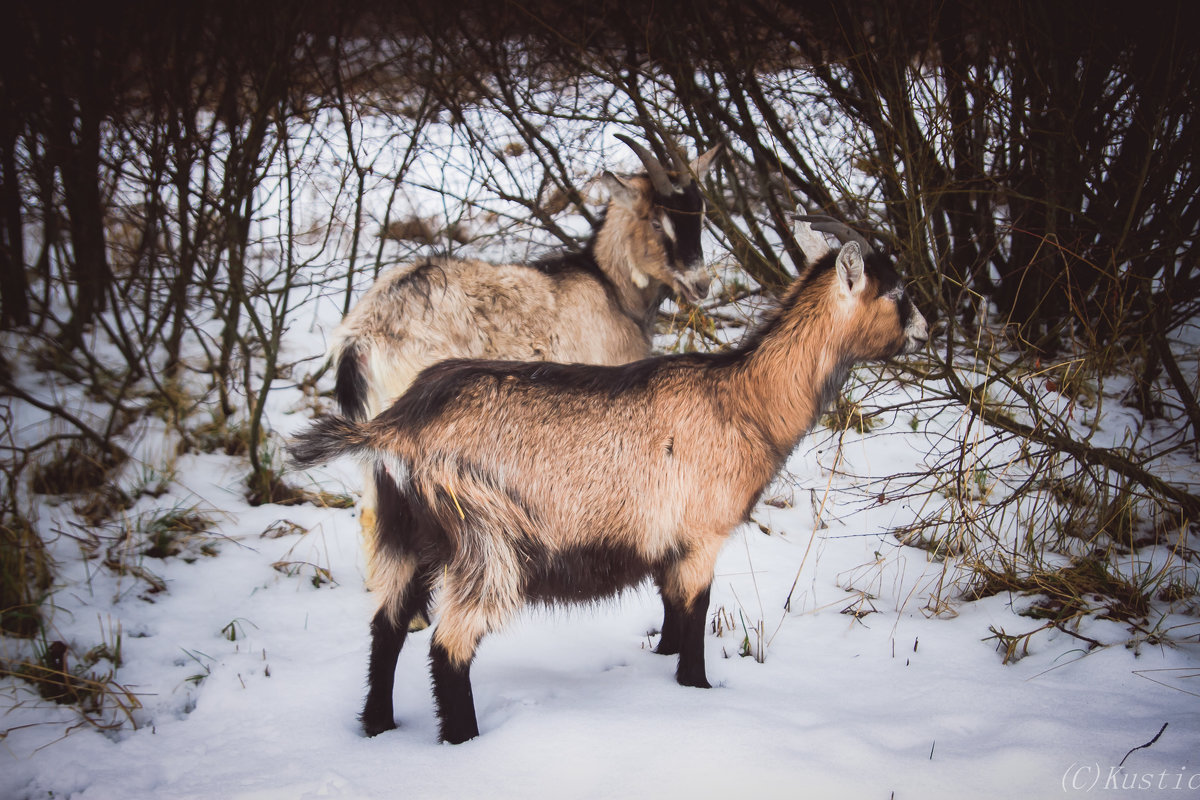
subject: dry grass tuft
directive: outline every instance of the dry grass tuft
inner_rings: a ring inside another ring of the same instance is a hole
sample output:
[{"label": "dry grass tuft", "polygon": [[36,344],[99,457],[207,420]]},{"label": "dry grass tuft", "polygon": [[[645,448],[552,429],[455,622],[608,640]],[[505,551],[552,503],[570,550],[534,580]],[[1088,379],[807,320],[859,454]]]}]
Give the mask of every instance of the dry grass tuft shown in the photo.
[{"label": "dry grass tuft", "polygon": [[213,556],[218,553],[206,534],[214,527],[214,520],[192,509],[173,509],[151,518],[145,526],[146,545],[141,554],[148,557],[162,559],[180,555],[186,552],[197,552],[201,555]]},{"label": "dry grass tuft", "polygon": [[833,408],[821,418],[821,425],[833,431],[838,432],[854,431],[860,434],[866,434],[873,430],[878,423],[873,414],[865,413],[861,404],[850,399],[844,394],[839,394]]},{"label": "dry grass tuft", "polygon": [[966,595],[971,599],[978,599],[1006,592],[1039,598],[1021,614],[1035,619],[1043,619],[1058,623],[1096,613],[1100,618],[1121,621],[1145,620],[1151,609],[1152,595],[1110,570],[1108,560],[1101,554],[1093,554],[1057,568],[1044,567],[1021,571],[1009,567],[1002,571],[981,564],[974,572],[974,583]]},{"label": "dry grass tuft", "polygon": [[37,494],[54,495],[76,494],[97,489],[108,481],[112,472],[127,461],[128,455],[119,447],[110,444],[103,452],[96,444],[83,440],[76,440],[64,449],[58,449],[49,461],[34,464],[30,477],[30,489]]},{"label": "dry grass tuft", "polygon": [[41,604],[52,583],[52,566],[43,541],[30,523],[21,516],[6,514],[0,522],[0,633],[21,638],[30,638],[38,634],[42,626]]},{"label": "dry grass tuft", "polygon": [[[131,690],[115,681],[113,672],[118,665],[110,645],[103,645],[88,651],[74,668],[70,667],[71,651],[67,644],[61,641],[53,641],[39,651],[34,660],[8,664],[0,662],[0,677],[13,677],[32,685],[40,697],[56,704],[73,706],[87,723],[104,730],[116,730],[128,722],[136,727],[134,712],[142,708],[139,698]],[[103,661],[109,661],[109,669],[100,672],[94,670]]]}]

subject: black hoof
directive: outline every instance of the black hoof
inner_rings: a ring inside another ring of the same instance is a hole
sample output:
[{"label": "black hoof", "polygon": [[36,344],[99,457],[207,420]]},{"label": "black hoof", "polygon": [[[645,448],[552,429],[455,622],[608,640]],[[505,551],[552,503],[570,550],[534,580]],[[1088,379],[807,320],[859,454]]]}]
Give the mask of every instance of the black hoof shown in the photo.
[{"label": "black hoof", "polygon": [[708,689],[712,687],[704,674],[695,675],[693,674],[677,674],[677,683],[682,686],[687,686],[691,687]]},{"label": "black hoof", "polygon": [[362,722],[364,732],[367,737],[373,737],[377,735],[397,728],[395,721],[391,719],[383,720],[369,720],[363,717]]},{"label": "black hoof", "polygon": [[477,737],[479,734],[477,727],[472,727],[459,730],[443,730],[441,736],[441,741],[450,744],[460,744]]},{"label": "black hoof", "polygon": [[678,645],[661,639],[658,645],[653,652],[660,655],[676,655],[681,651]]}]

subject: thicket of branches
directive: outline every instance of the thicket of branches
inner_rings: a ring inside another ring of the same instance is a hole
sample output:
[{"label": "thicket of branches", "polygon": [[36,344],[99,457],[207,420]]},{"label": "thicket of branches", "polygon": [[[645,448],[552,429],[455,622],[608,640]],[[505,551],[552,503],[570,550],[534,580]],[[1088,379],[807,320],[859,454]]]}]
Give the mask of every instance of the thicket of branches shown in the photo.
[{"label": "thicket of branches", "polygon": [[[360,3],[124,4],[59,12],[49,3],[14,8],[0,35],[0,329],[41,367],[85,385],[95,404],[87,418],[28,392],[19,376],[0,368],[0,392],[57,416],[62,431],[34,444],[5,435],[4,610],[29,609],[47,585],[18,487],[96,489],[121,461],[120,433],[148,409],[174,420],[191,447],[203,436],[250,459],[249,494],[260,502],[295,499],[274,466],[262,416],[272,382],[293,375],[278,353],[298,298],[339,287],[348,308],[356,275],[378,269],[422,246],[487,248],[462,232],[484,214],[492,234],[535,230],[540,239],[578,247],[563,212],[594,219],[584,185],[605,163],[599,134],[610,124],[643,130],[658,148],[660,127],[691,148],[726,144],[708,185],[710,227],[730,256],[767,292],[784,285],[804,259],[789,215],[796,210],[831,214],[854,224],[896,254],[929,318],[942,320],[929,368],[910,375],[938,385],[934,400],[956,405],[996,443],[1019,441],[1029,467],[1013,498],[981,516],[964,489],[980,440],[937,467],[954,476],[933,487],[950,510],[928,518],[939,542],[986,539],[991,519],[1025,499],[1072,509],[1057,529],[1134,540],[1147,527],[1186,531],[1200,510],[1195,487],[1161,477],[1161,458],[1195,454],[1200,428],[1194,365],[1181,364],[1171,344],[1198,310],[1196,124],[1199,51],[1183,39],[1183,3],[1132,20],[1120,6],[843,3],[802,11],[770,1],[690,3],[664,8],[573,2],[404,4]],[[1066,416],[1043,413],[1033,381],[1071,400],[1095,398],[1108,375],[1129,376],[1122,398],[1145,417],[1185,421],[1180,431],[1118,447],[1092,441]],[[456,182],[414,172],[421,156],[449,142],[469,145],[474,160]],[[325,219],[314,222],[303,189],[320,159],[341,170]],[[442,190],[444,218],[433,223],[407,218],[402,198],[415,188]],[[1011,560],[981,570],[988,580],[1029,576]],[[213,411],[204,432],[182,423],[199,408]],[[366,198],[379,191],[387,198],[381,219]],[[44,466],[52,451],[70,475]]]}]

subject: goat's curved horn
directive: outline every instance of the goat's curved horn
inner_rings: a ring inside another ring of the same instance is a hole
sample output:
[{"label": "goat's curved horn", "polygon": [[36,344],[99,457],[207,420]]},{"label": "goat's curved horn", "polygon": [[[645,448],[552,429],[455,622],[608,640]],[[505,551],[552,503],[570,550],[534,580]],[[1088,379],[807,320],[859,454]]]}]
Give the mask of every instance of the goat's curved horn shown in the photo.
[{"label": "goat's curved horn", "polygon": [[648,176],[654,189],[661,195],[671,195],[676,191],[676,187],[667,174],[664,168],[651,152],[631,138],[622,134],[615,134],[616,137],[630,147],[638,156],[646,170]]},{"label": "goat's curved horn", "polygon": [[809,222],[814,230],[832,234],[843,244],[853,241],[858,243],[866,253],[874,252],[874,248],[863,235],[846,224],[826,215],[807,215],[793,214],[792,219]]},{"label": "goat's curved horn", "polygon": [[690,167],[675,139],[664,130],[662,134],[663,142],[680,177],[676,187],[680,189],[685,188],[693,182],[693,178]]}]

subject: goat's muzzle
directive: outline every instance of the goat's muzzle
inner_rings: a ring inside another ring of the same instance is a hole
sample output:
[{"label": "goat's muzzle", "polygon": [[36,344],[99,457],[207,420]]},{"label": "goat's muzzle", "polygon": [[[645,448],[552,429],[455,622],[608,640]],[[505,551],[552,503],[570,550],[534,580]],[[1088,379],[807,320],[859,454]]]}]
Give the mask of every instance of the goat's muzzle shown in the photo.
[{"label": "goat's muzzle", "polygon": [[686,272],[678,273],[673,282],[673,288],[680,298],[689,303],[696,303],[707,297],[711,283],[711,276],[703,266]]},{"label": "goat's muzzle", "polygon": [[901,353],[906,354],[918,352],[924,349],[929,339],[929,330],[927,321],[918,309],[913,305],[908,323],[904,330],[905,338],[905,343]]}]

